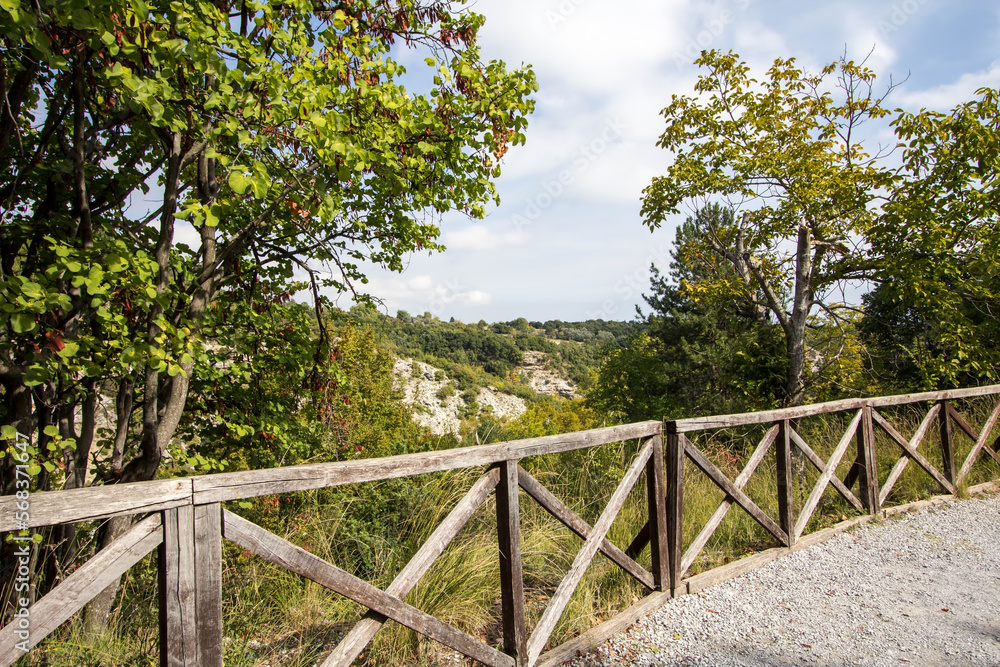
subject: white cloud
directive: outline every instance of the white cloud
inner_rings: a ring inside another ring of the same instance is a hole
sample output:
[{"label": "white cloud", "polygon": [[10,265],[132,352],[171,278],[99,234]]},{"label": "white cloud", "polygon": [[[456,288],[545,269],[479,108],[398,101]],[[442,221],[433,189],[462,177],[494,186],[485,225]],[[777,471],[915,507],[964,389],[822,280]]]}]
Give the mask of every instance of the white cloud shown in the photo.
[{"label": "white cloud", "polygon": [[384,301],[385,305],[389,311],[402,309],[417,313],[429,312],[439,317],[451,312],[458,307],[487,307],[492,301],[492,296],[487,292],[469,287],[456,279],[439,280],[428,274],[421,274],[410,277],[395,276],[384,274],[373,276],[366,287],[368,291]]},{"label": "white cloud", "polygon": [[448,250],[490,251],[506,246],[523,244],[529,239],[528,235],[519,230],[510,231],[499,234],[481,224],[479,225],[471,225],[459,230],[444,232],[443,241]]},{"label": "white cloud", "polygon": [[948,111],[962,103],[976,98],[976,90],[986,87],[1000,87],[1000,61],[994,61],[987,70],[962,74],[956,81],[925,90],[909,91],[902,91],[896,96],[895,101],[905,108],[914,111],[924,108],[941,111]]}]

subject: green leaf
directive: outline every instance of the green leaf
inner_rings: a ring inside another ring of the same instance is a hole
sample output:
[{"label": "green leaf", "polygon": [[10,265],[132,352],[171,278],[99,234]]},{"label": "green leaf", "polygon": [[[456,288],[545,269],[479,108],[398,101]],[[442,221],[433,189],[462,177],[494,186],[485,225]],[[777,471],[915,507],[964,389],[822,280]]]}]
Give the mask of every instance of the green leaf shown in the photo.
[{"label": "green leaf", "polygon": [[32,332],[36,327],[35,315],[27,313],[14,313],[11,317],[11,324],[13,329],[16,334],[23,334]]},{"label": "green leaf", "polygon": [[148,5],[143,0],[132,0],[132,7],[136,14],[140,22],[147,22],[149,12]]},{"label": "green leaf", "polygon": [[9,440],[16,439],[18,433],[16,428],[11,425],[3,425],[0,429],[0,439]]},{"label": "green leaf", "polygon": [[231,171],[229,175],[228,182],[231,188],[239,195],[243,195],[250,185],[250,181],[239,171]]},{"label": "green leaf", "polygon": [[41,466],[33,463],[29,465],[27,471],[30,476],[34,476],[38,475],[41,471]]},{"label": "green leaf", "polygon": [[57,426],[53,425],[48,425],[43,428],[43,433],[51,437],[55,437],[59,435],[59,430]]},{"label": "green leaf", "polygon": [[217,227],[219,223],[219,219],[217,215],[212,211],[213,207],[205,208],[205,218],[204,222],[205,226],[210,227]]},{"label": "green leaf", "polygon": [[26,372],[24,378],[24,385],[28,387],[36,386],[46,382],[49,378],[49,372],[40,366],[31,366]]},{"label": "green leaf", "polygon": [[75,9],[72,14],[72,24],[74,29],[81,30],[91,30],[100,26],[100,24],[91,12],[85,9]]},{"label": "green leaf", "polygon": [[65,359],[69,359],[76,355],[79,350],[79,343],[71,341],[67,341],[64,346],[62,350],[57,353],[61,358]]},{"label": "green leaf", "polygon": [[269,180],[266,175],[255,175],[250,180],[253,191],[254,197],[258,199],[263,199],[266,195],[269,188]]},{"label": "green leaf", "polygon": [[41,286],[37,283],[29,281],[24,281],[21,286],[21,293],[28,298],[37,299],[43,298],[44,292]]}]

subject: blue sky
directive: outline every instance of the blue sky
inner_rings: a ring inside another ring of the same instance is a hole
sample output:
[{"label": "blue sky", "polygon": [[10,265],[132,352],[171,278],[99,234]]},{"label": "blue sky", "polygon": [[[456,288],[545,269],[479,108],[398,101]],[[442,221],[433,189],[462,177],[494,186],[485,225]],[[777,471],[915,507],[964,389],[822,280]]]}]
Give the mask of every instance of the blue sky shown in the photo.
[{"label": "blue sky", "polygon": [[631,319],[648,285],[648,266],[666,263],[676,221],[651,234],[639,216],[641,190],[670,163],[668,154],[654,145],[664,126],[659,113],[673,94],[691,94],[698,72],[691,62],[702,47],[736,51],[761,75],[775,58],[795,57],[803,67],[814,71],[844,54],[859,60],[872,50],[869,65],[884,79],[907,80],[893,94],[892,105],[915,111],[925,107],[945,110],[973,97],[977,87],[1000,86],[1000,5],[980,0],[930,0],[794,2],[787,0],[720,0],[716,2],[575,0],[477,0],[473,8],[487,17],[481,40],[484,59],[502,59],[509,65],[532,64],[538,79],[537,108],[529,122],[526,145],[515,147],[506,155],[498,187],[503,202],[482,221],[447,215],[441,224],[445,253],[414,255],[402,275],[373,270],[368,288],[392,315],[399,309],[465,321],[532,320]]}]

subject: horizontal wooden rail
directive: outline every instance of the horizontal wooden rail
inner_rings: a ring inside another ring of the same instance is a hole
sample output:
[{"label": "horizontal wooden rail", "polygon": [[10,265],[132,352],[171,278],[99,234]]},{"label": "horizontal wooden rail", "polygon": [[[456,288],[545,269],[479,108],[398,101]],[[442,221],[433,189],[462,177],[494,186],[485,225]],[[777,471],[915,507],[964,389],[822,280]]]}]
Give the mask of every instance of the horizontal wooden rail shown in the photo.
[{"label": "horizontal wooden rail", "polygon": [[991,386],[880,397],[848,399],[759,412],[683,419],[668,422],[668,429],[672,423],[676,433],[682,433],[740,426],[770,423],[844,411],[858,410],[867,407],[876,407],[895,406],[920,402],[964,399],[996,394],[1000,393],[1000,384]]},{"label": "horizontal wooden rail", "polygon": [[662,432],[662,422],[649,421],[639,423],[495,444],[345,462],[302,465],[273,469],[209,475],[194,478],[194,504],[204,504],[259,496],[376,481],[492,464],[535,456],[572,451],[622,441],[649,437]]},{"label": "horizontal wooden rail", "polygon": [[178,478],[116,485],[96,486],[78,489],[31,493],[30,510],[25,521],[18,520],[18,499],[14,496],[0,496],[0,533],[66,523],[73,523],[108,518],[113,516],[145,513],[169,509],[192,504],[192,478]]}]

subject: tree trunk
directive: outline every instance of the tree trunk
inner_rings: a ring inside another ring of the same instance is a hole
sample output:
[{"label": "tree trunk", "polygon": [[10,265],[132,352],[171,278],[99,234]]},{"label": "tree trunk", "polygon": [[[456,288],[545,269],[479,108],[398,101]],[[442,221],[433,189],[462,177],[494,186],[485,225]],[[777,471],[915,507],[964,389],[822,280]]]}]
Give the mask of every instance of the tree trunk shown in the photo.
[{"label": "tree trunk", "polygon": [[[102,591],[89,602],[84,610],[83,619],[83,635],[95,641],[105,632],[120,584],[120,577]],[[110,518],[101,528],[98,543],[98,551],[105,548],[128,531],[132,524],[132,516],[128,515]]]}]

